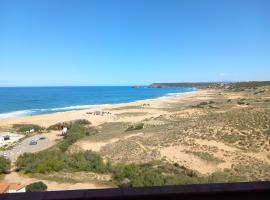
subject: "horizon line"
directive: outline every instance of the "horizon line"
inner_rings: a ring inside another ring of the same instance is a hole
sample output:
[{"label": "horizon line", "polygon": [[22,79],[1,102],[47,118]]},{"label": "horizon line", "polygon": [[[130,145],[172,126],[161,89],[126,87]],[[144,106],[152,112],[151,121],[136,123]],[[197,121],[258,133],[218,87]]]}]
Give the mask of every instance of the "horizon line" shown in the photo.
[{"label": "horizon line", "polygon": [[180,83],[188,83],[192,84],[201,83],[231,83],[248,82],[265,82],[270,81],[270,80],[250,80],[248,81],[197,81],[193,82],[189,81],[181,82],[155,82],[148,84],[142,84],[124,85],[43,85],[37,86],[39,85],[33,86],[29,85],[21,86],[0,86],[0,88],[16,88],[33,87],[125,87],[142,86],[148,86],[152,84],[163,84]]}]

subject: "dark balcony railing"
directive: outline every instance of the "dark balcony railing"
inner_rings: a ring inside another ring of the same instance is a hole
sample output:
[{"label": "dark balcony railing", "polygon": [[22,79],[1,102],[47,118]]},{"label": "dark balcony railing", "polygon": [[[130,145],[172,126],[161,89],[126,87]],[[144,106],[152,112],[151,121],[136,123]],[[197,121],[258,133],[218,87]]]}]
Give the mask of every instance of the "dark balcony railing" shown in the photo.
[{"label": "dark balcony railing", "polygon": [[78,199],[85,200],[134,200],[186,200],[193,199],[204,200],[208,199],[213,200],[231,200],[235,199],[240,200],[266,200],[270,200],[270,182],[267,181],[263,182],[234,183],[210,184],[202,184],[194,185],[174,186],[154,187],[146,188],[137,188],[115,189],[104,189],[76,190],[44,192],[22,193],[4,194],[0,195],[0,200],[80,200]]}]

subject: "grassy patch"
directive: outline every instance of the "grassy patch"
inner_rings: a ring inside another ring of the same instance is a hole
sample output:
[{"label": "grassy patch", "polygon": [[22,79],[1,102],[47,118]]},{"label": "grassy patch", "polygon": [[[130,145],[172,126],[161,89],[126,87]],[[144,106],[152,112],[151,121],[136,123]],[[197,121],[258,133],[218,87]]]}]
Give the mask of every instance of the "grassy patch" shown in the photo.
[{"label": "grassy patch", "polygon": [[113,138],[118,138],[127,134],[125,131],[129,124],[130,123],[120,122],[106,122],[96,127],[96,134],[89,134],[91,135],[82,139],[87,140],[88,140],[92,142],[103,142],[107,140],[109,140]]},{"label": "grassy patch", "polygon": [[45,128],[38,125],[32,124],[15,124],[14,123],[13,128],[17,130],[16,131],[25,133],[26,132],[31,130],[34,129],[34,132],[40,132],[44,130],[45,130]]},{"label": "grassy patch", "polygon": [[61,130],[63,126],[64,127],[71,128],[72,126],[77,125],[83,125],[83,126],[87,125],[91,125],[91,122],[87,121],[89,120],[84,119],[81,119],[77,120],[65,122],[55,124],[48,127],[47,130]]},{"label": "grassy patch", "polygon": [[0,174],[0,181],[4,180],[5,176],[5,174]]},{"label": "grassy patch", "polygon": [[250,105],[250,103],[246,101],[248,100],[244,98],[243,98],[237,101],[238,106],[239,105]]},{"label": "grassy patch", "polygon": [[200,158],[209,162],[215,163],[217,164],[223,162],[224,162],[224,161],[218,158],[217,158],[211,154],[207,152],[198,152],[190,151],[186,151],[186,153],[192,154],[199,157]]},{"label": "grassy patch", "polygon": [[208,182],[209,183],[218,183],[235,182],[240,182],[247,181],[247,178],[243,176],[237,175],[233,173],[229,170],[225,170],[223,171],[219,171],[212,173],[208,178],[207,176]]},{"label": "grassy patch", "polygon": [[207,102],[201,102],[198,104],[191,106],[193,108],[205,108],[209,107],[210,108],[214,108],[213,104],[215,104],[215,102],[213,101],[209,101]]},{"label": "grassy patch", "polygon": [[74,124],[76,125],[72,125],[65,136],[64,135],[64,139],[59,145],[59,149],[64,152],[73,144],[78,140],[84,137],[88,136],[92,134],[96,134],[96,129],[92,127],[89,128],[79,124]]},{"label": "grassy patch", "polygon": [[140,116],[144,116],[150,113],[144,112],[123,112],[125,113],[116,114],[116,116],[121,117],[133,117]]},{"label": "grassy patch", "polygon": [[140,106],[121,106],[123,107],[119,107],[107,109],[108,110],[120,110],[133,109],[142,109],[142,107]]},{"label": "grassy patch", "polygon": [[126,131],[127,132],[128,131],[132,131],[139,130],[143,129],[144,125],[143,123],[139,123],[139,124],[132,125],[127,128]]}]

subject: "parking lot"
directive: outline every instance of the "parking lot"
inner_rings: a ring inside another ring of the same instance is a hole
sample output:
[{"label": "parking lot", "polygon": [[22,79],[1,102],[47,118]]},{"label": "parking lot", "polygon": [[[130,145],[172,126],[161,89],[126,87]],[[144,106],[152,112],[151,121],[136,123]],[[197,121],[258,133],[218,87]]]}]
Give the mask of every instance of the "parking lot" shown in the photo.
[{"label": "parking lot", "polygon": [[[19,155],[23,154],[24,153],[32,153],[47,149],[48,148],[54,145],[60,137],[56,135],[59,133],[54,131],[53,132],[41,134],[38,134],[27,138],[16,144],[12,150],[1,151],[0,154],[1,155],[6,154],[6,157],[10,159],[13,162],[15,162]],[[34,140],[32,139],[37,140],[37,144],[33,145],[30,145],[31,140]],[[44,139],[39,139],[42,138]]]},{"label": "parking lot", "polygon": [[3,147],[8,146],[19,141],[20,139],[24,137],[23,135],[15,133],[7,132],[0,132],[0,147]]}]

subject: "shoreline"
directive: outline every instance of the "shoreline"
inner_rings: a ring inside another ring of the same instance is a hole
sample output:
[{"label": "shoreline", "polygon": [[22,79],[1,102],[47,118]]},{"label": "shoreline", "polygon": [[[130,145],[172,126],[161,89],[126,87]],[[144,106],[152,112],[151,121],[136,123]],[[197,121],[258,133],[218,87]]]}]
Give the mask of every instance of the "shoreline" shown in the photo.
[{"label": "shoreline", "polygon": [[[132,101],[131,102],[115,103],[92,104],[88,104],[74,105],[62,107],[44,108],[36,108],[21,110],[0,113],[0,120],[9,119],[15,119],[28,117],[35,116],[46,115],[58,113],[62,112],[75,111],[92,109],[96,109],[105,107],[109,106],[113,106],[121,104],[127,104],[131,103],[140,102],[151,100],[161,99],[173,97],[181,96],[185,94],[190,94],[201,90],[193,87],[191,91],[184,92],[168,93],[166,95],[154,98],[145,99]],[[38,112],[40,113],[35,114],[33,113]]]},{"label": "shoreline", "polygon": [[[173,96],[164,96],[152,99],[139,100],[131,102],[126,103],[122,103],[103,105],[92,108],[75,110],[63,111],[53,113],[36,115],[19,117],[11,118],[0,118],[0,127],[9,127],[16,123],[23,124],[36,124],[42,126],[47,127],[56,123],[61,122],[74,120],[79,119],[87,119],[92,122],[93,125],[98,125],[102,123],[102,122],[111,121],[107,115],[106,116],[90,115],[86,113],[91,112],[98,110],[99,111],[114,109],[126,106],[142,106],[139,104],[151,104],[151,108],[154,107],[158,107],[162,104],[181,99],[185,100],[185,97],[195,96],[210,90],[197,90],[193,91],[187,92]],[[104,119],[93,120],[93,118],[102,118]]]}]

